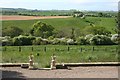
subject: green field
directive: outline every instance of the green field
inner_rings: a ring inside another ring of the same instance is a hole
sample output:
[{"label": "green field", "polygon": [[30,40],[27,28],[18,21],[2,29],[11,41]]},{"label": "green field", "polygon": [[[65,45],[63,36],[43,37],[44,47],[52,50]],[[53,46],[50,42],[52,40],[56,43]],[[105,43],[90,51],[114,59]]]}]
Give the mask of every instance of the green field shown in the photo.
[{"label": "green field", "polygon": [[[60,63],[70,63],[87,62],[116,62],[118,61],[117,46],[113,45],[114,46],[94,46],[94,48],[93,50],[93,46],[87,46],[89,45],[84,46],[78,45],[41,45],[37,46],[23,46],[21,48],[21,52],[19,52],[19,46],[4,46],[2,47],[3,49],[2,55],[3,61],[1,61],[6,63],[13,62],[20,62],[24,63],[29,61],[28,57],[30,53],[34,53],[33,54],[35,58],[35,63],[39,63],[36,65],[39,67],[45,67],[49,66],[49,65],[51,61],[51,57],[54,53],[57,57],[57,62]],[[95,17],[86,17],[86,19],[74,18],[70,17],[72,18],[58,19],[49,19],[31,20],[16,20],[6,21],[2,21],[2,26],[3,28],[11,26],[16,26],[20,28],[25,32],[29,32],[32,27],[33,24],[38,21],[44,22],[51,25],[56,29],[58,30],[62,30],[66,32],[68,32],[72,29],[70,28],[74,28],[79,31],[77,32],[79,33],[86,27],[90,26],[90,23],[92,23],[96,26],[105,27],[105,28],[113,33],[115,33],[115,31],[114,30],[116,25],[115,18],[111,18]],[[32,52],[32,47],[33,47],[33,51]],[[46,46],[46,51],[45,49]],[[69,50],[68,48],[69,46]],[[39,57],[38,55],[39,53]]]},{"label": "green field", "polygon": [[[53,26],[54,27],[56,28],[54,29],[60,30],[64,30],[68,31],[72,28],[74,28],[79,31],[83,31],[81,30],[88,26],[90,26],[90,23],[88,23],[91,22],[96,26],[104,27],[106,28],[112,32],[113,33],[115,33],[114,28],[115,30],[116,25],[115,18],[108,18],[94,17],[86,17],[86,19],[74,18],[59,19],[48,19],[34,20],[14,20],[6,21],[2,21],[2,26],[3,28],[11,26],[16,26],[24,30],[24,32],[29,32],[29,31],[32,27],[33,24],[38,21],[44,22]],[[90,21],[88,22],[86,21]]]},{"label": "green field", "polygon": [[[19,52],[19,47],[17,46],[3,46],[2,59],[3,61],[1,62],[9,63],[13,62],[15,63],[20,62],[24,63],[29,61],[28,57],[30,53],[33,53],[35,59],[35,63],[39,63],[36,65],[39,67],[46,67],[50,64],[51,60],[51,56],[54,54],[58,57],[56,58],[58,63],[71,63],[88,62],[117,62],[118,60],[118,59],[117,49],[115,49],[119,47],[114,45],[112,46],[90,46],[86,45],[88,46],[74,45],[38,45],[40,46],[22,46],[21,48],[21,52]],[[32,52],[32,47],[33,47],[33,51]],[[46,46],[46,50],[45,48]],[[39,57],[38,55],[39,53]]]}]

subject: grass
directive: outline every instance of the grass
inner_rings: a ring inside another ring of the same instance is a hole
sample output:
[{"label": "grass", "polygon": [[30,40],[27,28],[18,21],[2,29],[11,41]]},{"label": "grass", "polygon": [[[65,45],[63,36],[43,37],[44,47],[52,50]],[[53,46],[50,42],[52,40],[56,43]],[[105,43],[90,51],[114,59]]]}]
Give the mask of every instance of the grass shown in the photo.
[{"label": "grass", "polygon": [[[74,27],[75,28],[78,30],[82,30],[83,29],[87,26],[89,26],[89,23],[85,21],[87,21],[87,20],[91,22],[92,22],[97,26],[105,27],[113,33],[116,33],[112,30],[115,29],[116,24],[115,22],[115,18],[107,18],[93,17],[87,17],[86,19],[74,18],[70,17],[72,18],[58,19],[41,19],[40,21],[44,22],[53,26],[54,27],[56,28],[54,29],[62,30],[60,29],[67,30],[67,31]],[[29,32],[29,31],[32,27],[32,25],[36,22],[40,20],[11,20],[9,21],[2,21],[2,25],[3,29],[4,27],[15,26],[16,26],[22,29],[23,30],[25,31],[23,32]]]},{"label": "grass", "polygon": [[[50,65],[51,59],[51,57],[54,53],[57,57],[57,62],[61,63],[65,62],[63,63],[71,63],[88,62],[114,62],[118,61],[118,55],[116,49],[117,46],[94,46],[94,52],[93,50],[93,46],[87,46],[71,45],[39,45],[41,46],[21,46],[22,50],[20,53],[18,49],[19,49],[18,46],[5,46],[1,48],[3,48],[2,57],[3,62],[7,63],[12,62],[23,62],[21,63],[27,62],[29,61],[28,57],[30,53],[33,53],[34,57],[36,63],[38,63],[37,66],[40,67],[45,67],[49,65]],[[32,47],[34,48],[34,51],[32,51]],[[68,48],[69,46],[70,50],[68,52]],[[46,52],[44,49],[46,46]],[[6,51],[3,50],[6,48]],[[81,50],[82,47],[82,52]],[[39,53],[39,57],[38,55]]]}]

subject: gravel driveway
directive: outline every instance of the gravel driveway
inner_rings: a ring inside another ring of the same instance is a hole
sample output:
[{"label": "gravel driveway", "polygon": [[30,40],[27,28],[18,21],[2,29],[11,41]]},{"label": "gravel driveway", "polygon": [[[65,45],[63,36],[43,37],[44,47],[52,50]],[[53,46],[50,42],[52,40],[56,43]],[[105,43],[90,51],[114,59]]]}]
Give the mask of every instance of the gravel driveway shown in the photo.
[{"label": "gravel driveway", "polygon": [[72,70],[63,69],[51,70],[32,70],[24,69],[17,67],[6,67],[0,69],[3,71],[2,77],[3,75],[3,78],[118,78],[118,67],[112,67],[107,66],[103,67],[72,67]]}]

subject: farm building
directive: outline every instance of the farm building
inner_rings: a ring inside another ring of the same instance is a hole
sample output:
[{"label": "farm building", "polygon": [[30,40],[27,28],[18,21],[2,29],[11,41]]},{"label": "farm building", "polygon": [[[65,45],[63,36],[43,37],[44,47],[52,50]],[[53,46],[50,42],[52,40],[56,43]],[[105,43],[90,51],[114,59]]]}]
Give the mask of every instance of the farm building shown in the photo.
[{"label": "farm building", "polygon": [[82,12],[78,11],[77,11],[73,13],[73,17],[79,17],[83,19],[84,17],[85,19],[85,16]]}]

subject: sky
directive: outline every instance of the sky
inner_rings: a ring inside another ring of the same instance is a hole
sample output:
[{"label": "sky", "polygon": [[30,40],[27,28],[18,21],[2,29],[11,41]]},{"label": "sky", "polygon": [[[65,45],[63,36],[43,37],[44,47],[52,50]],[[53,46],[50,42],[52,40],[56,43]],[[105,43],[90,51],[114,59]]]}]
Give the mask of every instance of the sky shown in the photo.
[{"label": "sky", "polygon": [[52,9],[57,10],[67,10],[72,9],[81,10],[85,10],[100,11],[117,11],[118,9],[118,4],[119,0],[0,0],[0,7],[3,8],[22,8],[31,9],[46,10],[54,10]]}]

